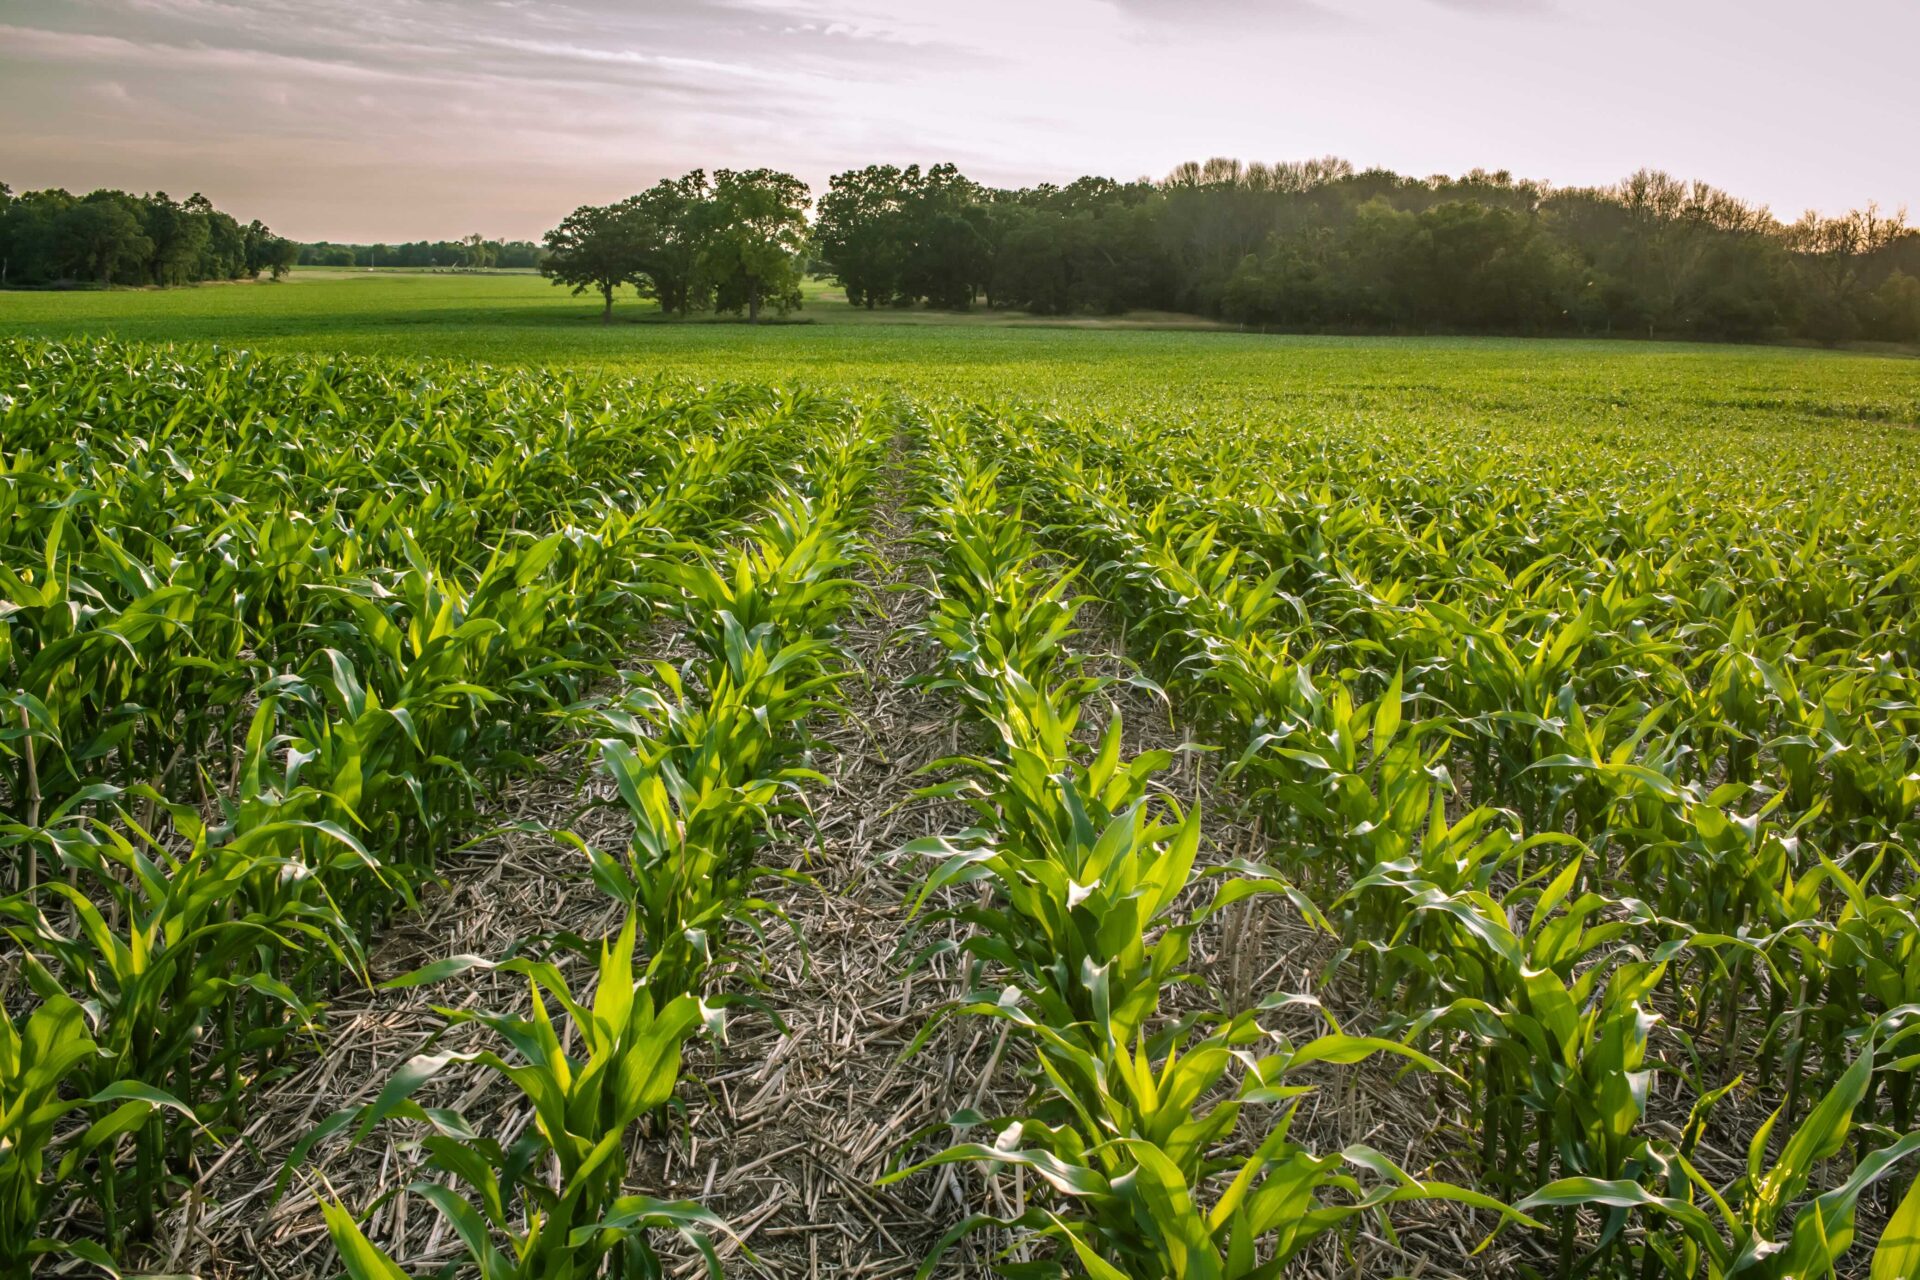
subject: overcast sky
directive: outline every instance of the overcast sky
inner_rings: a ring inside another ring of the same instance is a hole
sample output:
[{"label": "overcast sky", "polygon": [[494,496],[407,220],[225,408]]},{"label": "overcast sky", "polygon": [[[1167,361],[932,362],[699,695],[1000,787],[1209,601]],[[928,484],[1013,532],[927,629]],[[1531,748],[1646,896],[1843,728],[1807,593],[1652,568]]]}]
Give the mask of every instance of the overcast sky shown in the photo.
[{"label": "overcast sky", "polygon": [[953,161],[972,177],[998,184],[1162,175],[1179,161],[1217,155],[1272,161],[1330,154],[1419,175],[1487,166],[1568,185],[1612,182],[1644,164],[1707,180],[1791,216],[1808,207],[1920,204],[1920,0],[1349,0],[428,0],[0,0],[0,178],[14,186],[202,191],[222,207],[297,238],[366,241],[488,235],[534,238],[576,204],[614,199],[689,168],[780,166],[821,188],[835,170],[873,162]]}]

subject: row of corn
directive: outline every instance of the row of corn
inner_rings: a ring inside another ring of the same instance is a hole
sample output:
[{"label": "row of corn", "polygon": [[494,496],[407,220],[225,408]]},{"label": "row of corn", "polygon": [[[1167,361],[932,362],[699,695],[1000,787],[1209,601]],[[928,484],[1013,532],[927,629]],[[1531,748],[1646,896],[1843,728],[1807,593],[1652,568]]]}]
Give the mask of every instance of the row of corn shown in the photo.
[{"label": "row of corn", "polygon": [[[1363,473],[1284,487],[1284,459],[1205,469],[1176,445],[1019,414],[972,419],[973,450],[1002,461],[1058,547],[1080,557],[1184,712],[1225,748],[1239,797],[1259,815],[1283,868],[1305,886],[1345,941],[1340,979],[1396,1011],[1388,1025],[1466,1079],[1457,1115],[1459,1156],[1485,1189],[1535,1211],[1562,1206],[1557,1265],[1561,1274],[1823,1275],[1851,1245],[1856,1204],[1920,1146],[1910,1127],[1920,936],[1912,873],[1919,789],[1911,621],[1901,615],[1916,563],[1851,564],[1851,577],[1816,552],[1840,535],[1820,510],[1803,547],[1825,597],[1747,552],[1700,564],[1667,530],[1679,517],[1566,485],[1522,493],[1484,469],[1465,478]],[[1886,1232],[1876,1275],[1910,1275],[1920,1196],[1907,1195]],[[1724,1134],[1714,1110],[1734,1094],[1756,1094],[1774,1114],[1753,1132]],[[1702,1171],[1701,1142],[1747,1144],[1745,1170],[1722,1182]]]},{"label": "row of corn", "polygon": [[[759,891],[768,878],[805,876],[762,860],[768,843],[804,812],[810,783],[808,720],[832,705],[846,668],[831,638],[834,624],[852,602],[851,557],[878,446],[872,433],[849,427],[811,441],[761,519],[728,548],[661,567],[658,589],[697,654],[681,670],[660,662],[615,698],[573,710],[573,720],[597,738],[601,766],[634,826],[627,849],[615,853],[580,841],[595,884],[625,909],[618,935],[575,947],[593,964],[589,998],[553,959],[452,956],[384,985],[395,988],[442,982],[478,970],[500,970],[526,979],[531,1013],[441,1009],[450,1026],[477,1022],[501,1048],[424,1053],[404,1064],[372,1104],[335,1113],[296,1148],[286,1169],[294,1173],[316,1144],[343,1130],[357,1143],[386,1121],[420,1125],[422,1161],[406,1191],[430,1202],[483,1280],[662,1276],[653,1233],[676,1232],[719,1273],[713,1234],[726,1226],[695,1203],[627,1193],[624,1181],[654,1120],[673,1098],[688,1041],[721,1030],[728,1005],[759,1002],[755,948],[780,913]],[[415,1097],[451,1068],[477,1066],[500,1079],[533,1118],[515,1137],[482,1133],[455,1109],[424,1105]],[[337,1248],[353,1280],[398,1280],[406,1274],[387,1252],[371,1242],[343,1204],[322,1205]]]},{"label": "row of corn", "polygon": [[[663,603],[683,610],[705,561],[696,551],[797,458],[805,468],[758,534],[817,524],[812,486],[840,493],[830,442],[862,440],[857,410],[766,389],[678,390],[362,362],[330,363],[123,346],[10,343],[0,350],[0,684],[1,924],[9,939],[0,1040],[0,1269],[12,1275],[46,1254],[75,1254],[103,1266],[147,1236],[161,1207],[196,1176],[201,1149],[238,1131],[252,1096],[291,1069],[294,1046],[318,1027],[328,993],[365,972],[362,955],[381,922],[484,826],[484,800],[591,713],[591,695]],[[648,705],[639,689],[616,731],[639,734]],[[85,1206],[49,1236],[46,1218],[61,1203]]]},{"label": "row of corn", "polygon": [[[973,990],[936,1015],[922,1042],[950,1017],[986,1017],[1004,1022],[1026,1067],[1027,1099],[985,1142],[964,1142],[890,1176],[901,1179],[930,1166],[963,1163],[1019,1175],[1011,1213],[969,1215],[938,1244],[922,1275],[961,1237],[987,1227],[1013,1233],[1002,1260],[1006,1274],[1057,1274],[1064,1264],[1096,1277],[1271,1277],[1326,1236],[1404,1200],[1442,1198],[1515,1217],[1490,1196],[1411,1175],[1368,1146],[1318,1155],[1291,1133],[1314,1070],[1387,1055],[1416,1070],[1442,1070],[1435,1061],[1397,1041],[1328,1031],[1298,1044],[1262,1022],[1287,1013],[1290,1001],[1236,1009],[1222,992],[1212,1007],[1175,1008],[1175,993],[1201,985],[1188,960],[1194,931],[1238,902],[1288,888],[1269,867],[1234,860],[1202,868],[1200,817],[1160,785],[1174,757],[1162,750],[1125,758],[1117,711],[1097,731],[1083,722],[1110,678],[1090,676],[1073,645],[1078,608],[1071,575],[1049,569],[1021,516],[1008,511],[993,470],[967,451],[965,426],[940,418],[926,426],[920,473],[931,608],[917,631],[939,656],[926,685],[956,699],[980,747],[937,766],[951,775],[925,793],[962,799],[978,817],[972,829],[907,846],[931,864],[910,905],[927,943],[919,960],[958,952]],[[964,1112],[955,1127],[987,1125],[987,1117]]]}]

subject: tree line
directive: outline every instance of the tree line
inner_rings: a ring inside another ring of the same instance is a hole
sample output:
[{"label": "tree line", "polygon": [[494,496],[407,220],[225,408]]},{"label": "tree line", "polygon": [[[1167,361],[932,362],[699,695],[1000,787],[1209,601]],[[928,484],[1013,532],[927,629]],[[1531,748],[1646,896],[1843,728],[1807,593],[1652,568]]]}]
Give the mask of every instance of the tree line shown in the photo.
[{"label": "tree line", "polygon": [[1273,166],[1218,159],[1182,166],[1162,180],[1125,183],[1090,177],[1065,185],[1001,191],[973,183],[950,166],[860,169],[836,175],[820,202],[815,238],[822,262],[857,304],[965,307],[979,302],[1048,314],[1164,309],[1288,329],[1615,333],[1740,338],[1804,335],[1827,340],[1920,340],[1920,236],[1873,208],[1828,219],[1811,213],[1791,224],[1712,186],[1646,170],[1612,187],[1556,189],[1500,172],[1417,179],[1328,158]]},{"label": "tree line", "polygon": [[331,267],[387,267],[455,269],[525,269],[538,267],[544,253],[540,245],[532,241],[491,239],[475,233],[458,240],[360,244],[319,241],[301,245],[298,264]]},{"label": "tree line", "polygon": [[580,208],[546,238],[545,270],[559,282],[600,292],[610,313],[614,291],[628,284],[672,312],[794,306],[802,267],[830,276],[859,307],[997,307],[1050,315],[1162,310],[1213,316],[1246,325],[1294,330],[1618,334],[1723,338],[1920,341],[1920,235],[1874,208],[1789,222],[1715,187],[1646,169],[1611,187],[1558,189],[1501,172],[1415,178],[1328,158],[1272,165],[1217,159],[1183,165],[1158,182],[1085,177],[1066,185],[997,190],[969,180],[953,166],[871,166],[834,175],[809,224],[807,188],[787,174],[693,173],[611,206]]},{"label": "tree line", "polygon": [[267,271],[277,280],[297,262],[300,245],[274,234],[258,219],[244,224],[198,194],[177,202],[163,192],[141,195],[102,189],[80,197],[59,188],[16,193],[0,182],[0,287],[32,287],[81,282],[109,285],[172,285],[253,278]]},{"label": "tree line", "polygon": [[1012,308],[1045,315],[1161,310],[1212,316],[1249,326],[1294,330],[1624,334],[1718,338],[1920,341],[1920,233],[1874,208],[1788,221],[1712,186],[1645,169],[1615,186],[1560,189],[1500,172],[1414,178],[1328,158],[1272,165],[1217,159],[1183,165],[1159,181],[1084,177],[1068,184],[1002,190],[973,182],[951,165],[870,166],[836,174],[816,206],[799,178],[772,169],[695,171],[608,206],[580,206],[538,244],[481,237],[402,244],[297,244],[217,210],[203,197],[12,190],[0,183],[0,288],[69,283],[169,285],[283,274],[293,266],[538,267],[559,284],[601,295],[604,319],[625,286],[681,317],[697,311],[781,315],[800,305],[800,282],[809,270],[833,278],[858,307]]}]

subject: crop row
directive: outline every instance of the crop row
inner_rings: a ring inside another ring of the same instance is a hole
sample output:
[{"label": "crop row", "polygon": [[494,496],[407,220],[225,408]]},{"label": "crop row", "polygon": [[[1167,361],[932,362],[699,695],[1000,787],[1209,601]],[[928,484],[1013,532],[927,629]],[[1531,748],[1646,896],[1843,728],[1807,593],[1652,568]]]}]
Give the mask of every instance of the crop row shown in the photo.
[{"label": "crop row", "polygon": [[[1024,520],[1007,512],[993,472],[935,432],[922,462],[932,607],[919,633],[940,655],[928,685],[956,699],[982,744],[978,753],[940,763],[952,776],[926,793],[963,799],[978,818],[971,830],[907,846],[932,863],[911,904],[923,930],[953,925],[976,989],[934,1017],[922,1041],[947,1017],[982,1016],[1005,1021],[1030,1059],[1028,1100],[987,1142],[962,1143],[892,1176],[958,1161],[1030,1171],[1042,1190],[1015,1218],[976,1214],[956,1224],[927,1265],[963,1234],[986,1227],[1015,1230],[1012,1274],[1048,1274],[1068,1257],[1093,1277],[1273,1277],[1322,1237],[1407,1199],[1446,1198],[1513,1217],[1498,1201],[1458,1186],[1416,1178],[1365,1145],[1319,1155],[1290,1136],[1309,1069],[1391,1055],[1425,1071],[1440,1065],[1397,1041],[1328,1032],[1298,1045],[1260,1024],[1274,1004],[1171,1016],[1162,997],[1200,979],[1187,967],[1193,931],[1239,901],[1289,888],[1270,867],[1241,861],[1202,867],[1199,809],[1183,809],[1159,783],[1174,757],[1160,750],[1125,759],[1117,711],[1095,735],[1076,732],[1107,679],[1087,675],[1071,641],[1081,599],[1070,594],[1073,576],[1047,570]],[[956,1127],[987,1125],[987,1117],[961,1114]]]},{"label": "crop row", "polygon": [[[760,854],[785,819],[805,814],[807,786],[822,779],[807,766],[807,720],[831,706],[845,667],[830,639],[834,622],[851,604],[850,551],[872,469],[874,437],[851,432],[816,439],[746,538],[727,550],[663,569],[661,583],[697,654],[684,671],[659,663],[614,699],[572,712],[597,738],[600,761],[633,823],[631,842],[618,854],[580,842],[597,886],[624,907],[624,923],[615,936],[571,945],[594,963],[589,997],[550,959],[452,956],[385,984],[394,988],[449,981],[474,970],[496,969],[525,977],[531,1013],[440,1009],[450,1026],[478,1022],[502,1048],[420,1054],[402,1066],[373,1103],[330,1116],[288,1159],[290,1173],[317,1143],[344,1129],[356,1143],[382,1123],[407,1120],[423,1127],[424,1160],[408,1189],[436,1208],[483,1280],[569,1280],[578,1276],[657,1277],[663,1273],[650,1233],[675,1230],[719,1273],[712,1235],[726,1226],[695,1203],[625,1193],[624,1180],[648,1126],[673,1099],[689,1039],[722,1032],[728,1005],[760,1003],[754,945],[779,913],[757,890],[768,877],[799,875],[763,864]],[[483,1134],[455,1109],[421,1105],[414,1097],[450,1067],[477,1064],[515,1090],[534,1121],[516,1136]],[[333,1239],[354,1280],[402,1280],[405,1274],[336,1201],[324,1206]],[[557,1030],[547,1001],[564,1015]]]},{"label": "crop row", "polygon": [[[584,384],[371,364],[329,364],[95,344],[75,348],[15,343],[3,349],[0,675],[7,715],[0,756],[9,819],[0,829],[0,923],[13,943],[0,1042],[0,1270],[49,1253],[75,1253],[102,1265],[147,1234],[173,1187],[192,1179],[198,1143],[235,1132],[251,1095],[286,1070],[294,1041],[317,1028],[330,990],[365,973],[362,955],[380,923],[483,827],[487,796],[530,768],[538,750],[600,714],[625,748],[631,803],[674,832],[670,809],[736,783],[700,772],[729,754],[719,719],[748,720],[805,683],[785,642],[730,632],[714,640],[723,656],[691,713],[672,672],[633,689],[617,713],[590,698],[661,606],[704,617],[699,593],[758,590],[786,602],[806,564],[833,563],[872,425],[851,405],[758,388],[683,392],[642,384]],[[634,865],[628,892],[661,894],[642,926],[691,1000],[727,919],[706,922],[671,914],[726,901],[738,884],[687,873],[685,849],[659,853],[692,888],[660,889]],[[791,463],[801,468],[754,531],[760,546],[717,561],[700,552]],[[94,1210],[56,1240],[37,1229],[52,1204],[75,1193]],[[678,710],[679,754],[649,761],[648,717]],[[767,811],[791,784],[776,762],[739,803]],[[738,845],[747,819],[714,805],[718,848]],[[648,786],[677,788],[661,810]]]},{"label": "crop row", "polygon": [[[1633,507],[1631,489],[1531,488],[1494,474],[1410,478],[1366,472],[1279,481],[1227,463],[1210,481],[1177,452],[1049,419],[1008,415],[954,428],[981,454],[1001,459],[1061,550],[1080,556],[1184,711],[1226,748],[1240,797],[1260,814],[1283,868],[1306,886],[1345,941],[1343,976],[1396,1012],[1389,1026],[1467,1078],[1462,1144],[1483,1188],[1532,1208],[1582,1204],[1600,1212],[1584,1265],[1654,1274],[1786,1275],[1824,1268],[1850,1245],[1856,1199],[1913,1151],[1911,1027],[1920,969],[1913,872],[1915,722],[1904,534],[1822,549],[1862,532],[1815,510],[1802,548],[1817,589],[1762,558],[1727,552],[1702,562],[1658,525],[1676,518],[1659,493]],[[1695,1162],[1716,1106],[1746,1084],[1780,1108],[1753,1134],[1746,1173],[1718,1185]],[[1851,1147],[1852,1172],[1794,1216],[1825,1160]],[[1649,1096],[1691,1096],[1693,1113],[1671,1131],[1650,1124]],[[1576,1266],[1576,1219],[1562,1215],[1560,1270]],[[1744,511],[1736,539],[1790,513]],[[1920,1198],[1908,1195],[1898,1220],[1920,1218]]]}]

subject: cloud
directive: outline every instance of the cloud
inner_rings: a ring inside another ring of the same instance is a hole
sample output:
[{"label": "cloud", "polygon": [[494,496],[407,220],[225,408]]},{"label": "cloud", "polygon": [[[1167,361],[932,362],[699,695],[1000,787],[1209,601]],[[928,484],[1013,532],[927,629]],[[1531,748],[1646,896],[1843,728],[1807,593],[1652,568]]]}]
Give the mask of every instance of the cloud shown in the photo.
[{"label": "cloud", "polygon": [[563,61],[641,67],[695,73],[714,73],[760,79],[761,73],[746,64],[709,59],[652,54],[629,48],[598,48],[561,42],[481,35],[473,38],[477,44],[507,51]]},{"label": "cloud", "polygon": [[1276,31],[1310,32],[1354,25],[1349,15],[1314,0],[1140,0],[1110,0],[1116,10],[1159,27],[1205,28],[1215,36],[1224,28],[1267,34]]},{"label": "cloud", "polygon": [[[998,60],[955,37],[955,27],[875,6],[866,11],[782,0],[684,0],[672,6],[596,0],[541,4],[338,0],[6,0],[0,31],[0,114],[36,125],[0,136],[0,165],[15,184],[201,187],[218,201],[307,235],[438,234],[436,209],[461,182],[514,210],[513,234],[532,234],[582,199],[615,197],[696,165],[812,165],[819,182],[842,154],[898,148],[905,128],[898,116],[872,106],[919,84],[952,81]],[[337,174],[333,198],[316,174]],[[528,217],[524,206],[538,202],[549,211]]]},{"label": "cloud", "polygon": [[[769,164],[793,170],[815,186],[849,164],[955,161],[981,180],[1017,186],[1093,172],[1128,177],[1217,153],[1268,158],[1335,153],[1420,174],[1490,162],[1571,183],[1608,181],[1641,163],[1712,174],[1721,184],[1778,206],[1918,198],[1897,126],[1910,115],[1902,56],[1920,36],[1912,0],[1863,0],[1882,39],[1815,59],[1785,0],[1752,0],[1761,21],[1733,26],[1669,0],[1615,0],[1603,18],[1557,0],[973,0],[954,6],[916,0],[0,0],[1,171],[13,185],[199,188],[221,205],[308,238],[414,238],[468,230],[535,235],[580,201],[616,198],[686,168]],[[1847,100],[1870,126],[1837,139],[1805,101]],[[1796,85],[1735,115],[1702,108],[1755,81]],[[1699,71],[1698,48],[1737,45],[1724,73]],[[1602,113],[1590,103],[1623,81],[1635,87]]]},{"label": "cloud", "polygon": [[369,66],[248,48],[225,48],[145,42],[120,36],[44,30],[0,24],[0,44],[10,57],[45,64],[110,65],[160,67],[179,71],[252,72],[363,80],[392,79]]},{"label": "cloud", "polygon": [[1429,0],[1429,2],[1443,8],[1469,14],[1485,15],[1546,16],[1557,12],[1556,0]]}]

